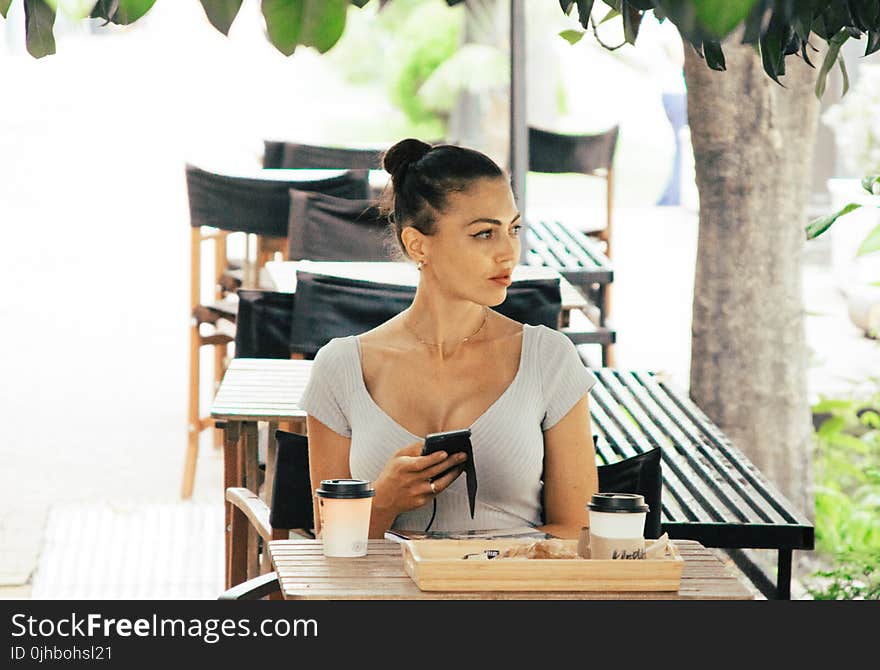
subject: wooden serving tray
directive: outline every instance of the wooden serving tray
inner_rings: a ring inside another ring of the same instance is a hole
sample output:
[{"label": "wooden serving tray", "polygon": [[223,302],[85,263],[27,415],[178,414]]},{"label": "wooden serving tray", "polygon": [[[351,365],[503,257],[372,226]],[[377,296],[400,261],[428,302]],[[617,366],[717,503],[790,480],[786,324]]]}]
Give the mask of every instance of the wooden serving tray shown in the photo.
[{"label": "wooden serving tray", "polygon": [[[521,539],[501,539],[497,540],[413,540],[401,542],[405,570],[421,591],[678,591],[685,563],[672,543],[668,544],[664,559],[642,560],[546,559],[517,558],[484,560],[476,559],[462,559],[464,555],[491,549],[503,550],[509,547],[529,543]],[[565,544],[577,551],[577,540],[564,540]],[[648,539],[648,547],[654,542]]]}]

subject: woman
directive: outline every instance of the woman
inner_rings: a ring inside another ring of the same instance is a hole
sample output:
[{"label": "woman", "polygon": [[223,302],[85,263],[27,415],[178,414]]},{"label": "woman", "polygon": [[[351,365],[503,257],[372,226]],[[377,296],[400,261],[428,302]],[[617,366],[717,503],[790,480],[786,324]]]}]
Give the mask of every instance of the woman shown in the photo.
[{"label": "woman", "polygon": [[[572,343],[563,334],[542,326],[526,326],[489,309],[503,302],[520,254],[520,220],[507,177],[490,158],[474,150],[448,145],[433,146],[408,138],[388,149],[382,165],[392,176],[387,206],[397,240],[404,254],[416,263],[422,275],[411,307],[363,335],[333,339],[319,351],[301,404],[308,414],[312,490],[324,479],[353,477],[372,481],[375,487],[369,537],[380,539],[388,528],[455,531],[535,526],[556,536],[574,538],[588,521],[587,502],[598,486],[586,394],[596,379],[582,364]],[[469,427],[479,485],[474,519],[470,514],[462,470],[463,454],[420,456],[425,434]]]}]

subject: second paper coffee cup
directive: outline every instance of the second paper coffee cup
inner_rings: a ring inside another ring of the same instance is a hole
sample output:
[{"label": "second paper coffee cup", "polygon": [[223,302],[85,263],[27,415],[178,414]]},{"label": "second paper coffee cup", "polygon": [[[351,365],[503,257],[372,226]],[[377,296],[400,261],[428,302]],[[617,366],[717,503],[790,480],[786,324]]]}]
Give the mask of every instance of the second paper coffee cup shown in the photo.
[{"label": "second paper coffee cup", "polygon": [[372,499],[375,493],[369,481],[354,479],[321,480],[321,487],[316,491],[317,501],[321,523],[321,533],[324,554],[329,557],[357,557],[366,555],[367,551]]},{"label": "second paper coffee cup", "polygon": [[641,559],[645,557],[644,525],[649,508],[641,495],[626,493],[611,493],[595,493],[588,505],[590,516],[590,553],[592,559]]}]

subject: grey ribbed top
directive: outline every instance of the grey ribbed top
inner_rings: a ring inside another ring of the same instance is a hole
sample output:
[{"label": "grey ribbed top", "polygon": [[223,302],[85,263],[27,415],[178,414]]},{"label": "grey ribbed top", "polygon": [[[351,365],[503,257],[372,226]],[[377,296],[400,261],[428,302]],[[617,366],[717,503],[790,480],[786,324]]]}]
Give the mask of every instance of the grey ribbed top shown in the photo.
[{"label": "grey ribbed top", "polygon": [[[540,524],[542,510],[543,432],[555,425],[596,382],[596,378],[582,363],[573,344],[564,334],[546,327],[524,325],[519,369],[513,381],[491,406],[470,426],[478,484],[475,517],[470,519],[464,474],[437,497],[437,513],[431,529],[445,531],[510,528]],[[301,406],[310,415],[338,434],[351,438],[350,465],[352,477],[374,481],[390,457],[400,448],[425,438],[407,431],[374,402],[363,380],[359,343],[355,336],[330,340],[317,354],[308,385],[301,399]],[[400,529],[425,530],[433,509],[430,503],[424,507],[399,515],[392,527]]]}]

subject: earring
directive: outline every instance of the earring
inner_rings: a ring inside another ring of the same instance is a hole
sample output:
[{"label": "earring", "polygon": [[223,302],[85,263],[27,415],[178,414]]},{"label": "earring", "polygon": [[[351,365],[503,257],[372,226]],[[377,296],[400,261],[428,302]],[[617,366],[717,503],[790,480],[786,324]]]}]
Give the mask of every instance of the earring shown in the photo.
[{"label": "earring", "polygon": [[421,271],[424,265],[424,261],[420,260],[417,263],[417,270],[420,271]]}]

